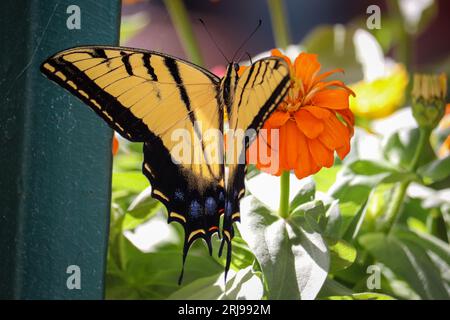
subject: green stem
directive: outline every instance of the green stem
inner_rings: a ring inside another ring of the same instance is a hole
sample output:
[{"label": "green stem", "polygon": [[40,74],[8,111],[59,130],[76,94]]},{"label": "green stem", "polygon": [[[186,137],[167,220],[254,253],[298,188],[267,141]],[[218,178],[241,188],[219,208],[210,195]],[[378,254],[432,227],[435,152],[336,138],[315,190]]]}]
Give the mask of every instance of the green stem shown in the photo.
[{"label": "green stem", "polygon": [[431,132],[431,130],[426,128],[420,128],[418,145],[412,160],[410,164],[410,171],[414,172],[417,168],[419,164],[420,155],[421,156],[425,146],[429,140]]},{"label": "green stem", "polygon": [[183,0],[164,0],[167,9],[171,17],[172,22],[174,25],[185,52],[191,62],[201,66],[203,65],[203,59],[199,47],[198,43],[194,35],[192,27],[190,21],[188,13],[184,4]]},{"label": "green stem", "polygon": [[397,36],[397,42],[394,54],[395,54],[397,61],[403,63],[408,70],[413,71],[412,69],[414,58],[413,54],[414,54],[413,46],[414,40],[414,35],[410,34],[405,28],[404,19],[400,11],[399,5],[397,1],[388,1],[387,4],[389,15],[392,20],[397,22],[396,28]]},{"label": "green stem", "polygon": [[289,204],[290,182],[290,172],[288,171],[283,171],[280,178],[280,197],[279,212],[279,216],[283,218],[287,218],[289,215]]},{"label": "green stem", "polygon": [[[391,205],[389,206],[385,216],[386,217],[381,230],[388,234],[392,231],[394,226],[399,219],[401,210],[403,204],[407,189],[411,181],[407,180],[400,183],[395,186],[394,194],[392,200]],[[409,171],[414,172],[419,164],[419,160],[422,153],[426,144],[429,139],[431,131],[428,129],[420,128],[419,140],[414,154],[409,166]]]},{"label": "green stem", "polygon": [[268,4],[271,17],[272,27],[274,35],[275,41],[277,47],[285,49],[291,42],[288,26],[288,20],[286,14],[285,6],[283,0],[268,0]]},{"label": "green stem", "polygon": [[406,194],[407,189],[411,181],[404,181],[397,184],[394,188],[394,192],[391,204],[388,208],[383,225],[382,229],[386,234],[390,234],[392,230],[394,225],[395,225],[399,218],[399,214]]}]

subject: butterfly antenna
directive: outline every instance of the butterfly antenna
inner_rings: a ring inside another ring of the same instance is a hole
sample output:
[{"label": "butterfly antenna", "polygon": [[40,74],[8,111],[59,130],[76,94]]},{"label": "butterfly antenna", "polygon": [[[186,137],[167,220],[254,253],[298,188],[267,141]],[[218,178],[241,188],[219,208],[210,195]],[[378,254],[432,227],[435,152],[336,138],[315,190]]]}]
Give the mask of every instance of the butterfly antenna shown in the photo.
[{"label": "butterfly antenna", "polygon": [[263,20],[259,19],[258,24],[251,34],[245,39],[236,51],[234,55],[233,56],[232,60],[233,62],[236,57],[236,56],[239,52],[246,44],[252,37],[257,31],[261,25]]},{"label": "butterfly antenna", "polygon": [[251,66],[253,63],[251,56],[247,51],[246,54],[248,56]]},{"label": "butterfly antenna", "polygon": [[222,55],[224,58],[228,63],[229,65],[230,61],[229,60],[219,46],[211,34],[206,26],[205,22],[200,18],[198,19],[203,26],[205,30],[214,44],[215,46]]}]

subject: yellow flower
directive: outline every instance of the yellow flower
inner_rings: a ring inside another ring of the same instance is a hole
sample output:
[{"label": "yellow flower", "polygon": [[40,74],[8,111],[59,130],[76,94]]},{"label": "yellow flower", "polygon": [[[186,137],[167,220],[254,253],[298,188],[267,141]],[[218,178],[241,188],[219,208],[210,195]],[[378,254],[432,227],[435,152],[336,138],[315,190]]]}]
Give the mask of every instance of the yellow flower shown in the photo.
[{"label": "yellow flower", "polygon": [[403,104],[405,99],[405,92],[408,82],[408,75],[403,65],[397,64],[392,68],[390,73],[384,77],[378,78],[371,82],[361,81],[349,86],[357,95],[354,97],[350,97],[350,108],[356,116],[372,119],[382,118],[391,114]]},{"label": "yellow flower", "polygon": [[[438,151],[438,157],[443,158],[449,155],[450,155],[450,135],[447,136],[447,137],[440,147]],[[444,118],[441,121],[439,125],[439,129],[444,130],[448,128],[450,128],[450,104],[447,104]]]}]

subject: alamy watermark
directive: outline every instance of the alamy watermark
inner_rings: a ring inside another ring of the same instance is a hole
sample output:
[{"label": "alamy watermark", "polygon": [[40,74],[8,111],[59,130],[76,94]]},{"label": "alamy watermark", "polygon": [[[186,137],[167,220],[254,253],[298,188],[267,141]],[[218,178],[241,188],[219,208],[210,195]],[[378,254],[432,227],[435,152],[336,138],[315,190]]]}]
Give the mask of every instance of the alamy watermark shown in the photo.
[{"label": "alamy watermark", "polygon": [[66,13],[69,14],[69,15],[66,21],[66,27],[70,30],[77,30],[81,29],[81,11],[79,6],[77,5],[69,5],[66,10]]},{"label": "alamy watermark", "polygon": [[[253,163],[257,162],[270,169],[278,167],[278,159],[277,152],[279,148],[279,129],[262,129],[258,131],[251,129],[246,130],[240,129],[228,129],[225,134],[220,130],[213,127],[203,131],[201,122],[198,121],[194,123],[195,132],[184,128],[180,128],[173,131],[170,138],[172,143],[170,150],[171,157],[173,162],[179,164],[245,164],[247,161]],[[251,152],[246,153],[245,144],[253,141],[256,136],[260,140],[256,148],[252,148]]]},{"label": "alamy watermark", "polygon": [[66,273],[69,274],[66,281],[66,285],[69,290],[81,290],[81,268],[77,265],[69,265],[66,270]]},{"label": "alamy watermark", "polygon": [[381,289],[381,270],[380,266],[376,265],[369,265],[367,268],[366,273],[370,275],[369,276],[366,281],[366,286],[369,290],[373,290],[377,289],[377,290]]},{"label": "alamy watermark", "polygon": [[381,10],[379,6],[377,5],[371,5],[367,7],[366,12],[366,13],[370,15],[367,19],[366,21],[366,25],[369,30],[380,29],[381,29]]}]

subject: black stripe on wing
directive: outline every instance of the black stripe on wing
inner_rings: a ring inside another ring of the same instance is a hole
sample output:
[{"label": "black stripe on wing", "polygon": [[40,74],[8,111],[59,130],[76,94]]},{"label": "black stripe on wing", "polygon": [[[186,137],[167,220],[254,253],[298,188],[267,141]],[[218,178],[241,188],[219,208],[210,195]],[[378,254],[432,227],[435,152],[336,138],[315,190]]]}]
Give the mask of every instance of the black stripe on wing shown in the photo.
[{"label": "black stripe on wing", "polygon": [[[61,57],[49,59],[41,65],[41,72],[76,96],[88,105],[102,118],[108,123],[108,125],[130,141],[141,142],[148,140],[154,136],[149,130],[146,124],[140,119],[134,116],[132,112],[124,106],[113,96],[102,89],[89,77],[69,62],[66,61]],[[92,51],[97,55],[101,56],[102,50]]]}]

